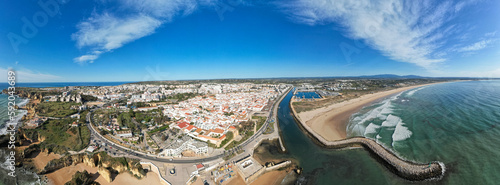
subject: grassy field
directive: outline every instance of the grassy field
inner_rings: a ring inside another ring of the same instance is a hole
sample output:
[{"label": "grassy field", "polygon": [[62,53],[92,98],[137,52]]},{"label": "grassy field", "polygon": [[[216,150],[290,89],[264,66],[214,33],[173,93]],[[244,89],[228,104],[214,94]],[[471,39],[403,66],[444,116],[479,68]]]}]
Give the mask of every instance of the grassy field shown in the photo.
[{"label": "grassy field", "polygon": [[77,120],[75,119],[58,119],[56,120],[49,120],[40,127],[36,129],[30,129],[25,131],[34,133],[32,132],[38,133],[38,135],[45,139],[41,144],[42,147],[50,150],[56,153],[60,153],[61,154],[69,150],[74,151],[78,151],[88,147],[90,139],[90,132],[86,126],[71,127],[70,124]]},{"label": "grassy field", "polygon": [[274,122],[271,122],[269,123],[267,128],[265,128],[265,132],[264,130],[263,134],[269,134],[273,132],[274,132]]},{"label": "grassy field", "polygon": [[256,124],[252,121],[247,121],[249,122],[244,122],[240,123],[238,131],[242,138],[240,141],[234,141],[227,145],[225,148],[227,150],[235,147],[242,143],[252,136],[254,134],[253,129],[255,125]]},{"label": "grassy field", "polygon": [[257,124],[256,122],[257,127],[256,130],[258,130],[262,127],[266,120],[266,117],[262,116],[252,116],[252,119],[257,119]]},{"label": "grassy field", "polygon": [[157,132],[160,132],[165,130],[169,128],[169,125],[165,125],[163,126],[162,126],[158,128],[156,128],[150,131],[148,131],[148,134],[151,135]]},{"label": "grassy field", "polygon": [[80,105],[80,104],[72,102],[43,102],[39,104],[38,104],[36,108],[38,115],[43,116],[61,118],[74,114],[78,112],[79,111],[75,109],[71,109],[72,106],[76,106]]}]

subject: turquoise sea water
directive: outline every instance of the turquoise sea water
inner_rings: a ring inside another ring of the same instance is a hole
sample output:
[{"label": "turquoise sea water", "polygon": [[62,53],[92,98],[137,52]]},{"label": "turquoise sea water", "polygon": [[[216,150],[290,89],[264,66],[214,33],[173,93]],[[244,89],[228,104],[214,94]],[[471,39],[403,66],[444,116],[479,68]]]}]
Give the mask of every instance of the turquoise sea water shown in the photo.
[{"label": "turquoise sea water", "polygon": [[304,174],[299,178],[299,184],[451,184],[500,184],[500,127],[497,127],[500,122],[500,81],[469,81],[438,84],[407,91],[364,108],[352,116],[347,130],[349,136],[363,135],[375,139],[401,156],[406,159],[419,162],[442,161],[447,167],[445,175],[440,181],[409,182],[394,175],[372,158],[369,153],[362,149],[342,150],[324,149],[314,144],[298,127],[292,116],[288,107],[291,94],[286,97],[280,105],[279,114],[279,120],[284,142],[288,150],[289,156],[297,159],[304,170]]},{"label": "turquoise sea water", "polygon": [[[472,81],[470,82],[457,82],[433,85],[404,92],[364,108],[359,112],[352,116],[347,130],[350,136],[363,135],[376,139],[383,144],[405,158],[419,162],[440,161],[444,162],[447,168],[445,177],[438,181],[410,182],[400,178],[390,172],[371,157],[369,153],[362,149],[344,150],[325,149],[318,146],[300,130],[292,116],[288,105],[292,96],[290,92],[281,103],[277,113],[284,143],[288,151],[288,156],[296,159],[305,172],[299,177],[298,184],[438,184],[499,184],[500,180],[500,127],[496,127],[500,122],[500,81]],[[20,173],[20,177],[16,180],[0,175],[0,184],[11,184],[15,182],[21,184],[33,184],[38,176],[27,173]],[[3,151],[0,151],[0,164],[4,163]],[[0,174],[6,174],[4,169],[0,167]]]}]

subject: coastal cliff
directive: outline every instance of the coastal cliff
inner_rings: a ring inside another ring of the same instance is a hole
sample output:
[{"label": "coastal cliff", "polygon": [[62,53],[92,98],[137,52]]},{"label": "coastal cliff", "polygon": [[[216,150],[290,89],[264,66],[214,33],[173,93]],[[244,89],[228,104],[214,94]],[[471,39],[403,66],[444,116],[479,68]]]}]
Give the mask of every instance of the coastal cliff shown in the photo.
[{"label": "coastal cliff", "polygon": [[114,158],[110,156],[103,152],[99,153],[91,154],[79,154],[75,155],[65,156],[59,159],[55,159],[49,162],[45,167],[45,168],[37,172],[39,174],[47,174],[62,168],[65,167],[82,163],[90,167],[97,167],[100,175],[102,175],[108,182],[112,182],[112,174],[116,173],[117,174],[125,172],[129,172],[130,173],[139,179],[144,177],[145,173],[140,164],[138,160],[121,157],[122,158]]}]

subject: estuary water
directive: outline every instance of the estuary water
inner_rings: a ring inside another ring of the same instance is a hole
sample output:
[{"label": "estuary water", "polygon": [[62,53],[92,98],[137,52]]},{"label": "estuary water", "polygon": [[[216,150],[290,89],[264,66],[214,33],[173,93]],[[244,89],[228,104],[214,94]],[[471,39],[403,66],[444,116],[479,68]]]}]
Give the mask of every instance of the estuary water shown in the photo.
[{"label": "estuary water", "polygon": [[[497,127],[500,122],[500,81],[467,81],[432,85],[407,91],[380,101],[364,108],[351,117],[347,130],[349,136],[357,136],[361,135],[375,139],[401,156],[406,159],[424,163],[431,161],[443,161],[447,167],[445,177],[439,181],[409,182],[393,174],[371,157],[369,153],[362,149],[349,149],[343,150],[325,149],[316,145],[309,137],[302,132],[293,118],[288,105],[293,94],[289,93],[280,104],[278,111],[278,118],[283,140],[288,152],[285,156],[295,158],[303,169],[303,173],[298,180],[298,184],[424,184],[498,184],[500,180],[500,127]],[[0,184],[41,184],[36,174],[18,169],[18,178],[11,178],[6,175],[5,151],[0,150]],[[6,95],[0,95],[0,119],[6,120],[6,99]],[[32,84],[38,87],[71,86],[71,83],[57,84],[46,84]],[[111,83],[104,85],[119,85],[125,82]],[[7,84],[0,84],[1,89],[6,88]]]},{"label": "estuary water", "polygon": [[318,146],[300,130],[292,116],[288,105],[292,94],[288,94],[286,98],[281,102],[278,117],[283,139],[289,156],[297,159],[304,172],[297,184],[451,184],[498,184],[500,180],[500,127],[497,127],[500,122],[500,81],[466,81],[431,85],[407,91],[380,101],[364,108],[357,113],[352,115],[347,130],[348,136],[366,136],[374,139],[404,158],[408,160],[424,163],[432,161],[442,161],[446,166],[446,172],[444,177],[437,181],[409,182],[393,174],[371,157],[369,153],[362,149],[343,150],[325,149]]}]

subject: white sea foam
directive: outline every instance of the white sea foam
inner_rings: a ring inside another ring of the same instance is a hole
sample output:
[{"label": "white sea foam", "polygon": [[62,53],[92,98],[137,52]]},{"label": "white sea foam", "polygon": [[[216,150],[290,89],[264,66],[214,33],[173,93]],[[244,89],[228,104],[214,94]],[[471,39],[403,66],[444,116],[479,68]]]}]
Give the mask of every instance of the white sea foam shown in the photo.
[{"label": "white sea foam", "polygon": [[390,116],[393,112],[393,108],[392,101],[397,100],[402,93],[396,95],[377,104],[377,107],[363,114],[358,114],[354,115],[349,124],[348,129],[351,133],[355,134],[359,134],[366,135],[366,133],[372,133],[375,131],[371,130],[366,131],[366,129],[378,129],[380,126],[371,124],[373,125],[371,127],[379,126],[376,128],[367,128],[371,125],[365,126],[374,119],[377,118],[381,120],[389,121],[381,126],[394,127],[395,127],[398,121],[393,119],[396,118],[400,119],[396,116]]},{"label": "white sea foam", "polygon": [[395,127],[400,121],[401,123],[401,119],[398,117],[391,114],[389,114],[384,122],[383,122],[381,126],[384,127]]},{"label": "white sea foam", "polygon": [[8,121],[7,123],[0,126],[0,135],[4,135],[7,134],[7,127],[10,125],[14,125],[12,124],[17,123],[16,126],[18,126],[22,123],[20,123],[22,118],[26,113],[27,115],[27,111],[26,110],[22,110],[18,112],[20,113],[15,117],[13,121]]},{"label": "white sea foam", "polygon": [[399,121],[396,126],[395,130],[392,136],[393,142],[405,140],[411,137],[412,133],[405,125],[402,121]]},{"label": "white sea foam", "polygon": [[427,87],[428,86],[424,86],[424,87],[417,88],[410,91],[405,95],[409,96],[412,96],[414,93]]},{"label": "white sea foam", "polygon": [[379,135],[377,135],[376,138],[376,142],[379,143],[379,140],[383,138]]},{"label": "white sea foam", "polygon": [[377,133],[379,128],[380,128],[380,126],[372,123],[370,123],[365,129],[364,134],[362,135],[372,134]]},{"label": "white sea foam", "polygon": [[17,103],[18,107],[21,107],[25,105],[29,102],[29,99],[23,99],[21,102]]},{"label": "white sea foam", "polygon": [[363,133],[365,129],[363,125],[360,124],[356,124],[350,129],[352,134],[357,136],[361,136]]},{"label": "white sea foam", "polygon": [[358,120],[353,120],[356,121],[357,121],[361,123],[366,123],[364,122],[369,121],[375,118],[384,119],[386,118],[388,114],[392,113],[392,106],[390,100],[385,100],[385,101],[381,103],[381,105],[374,109],[358,117],[357,116]]}]

